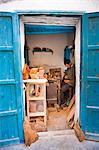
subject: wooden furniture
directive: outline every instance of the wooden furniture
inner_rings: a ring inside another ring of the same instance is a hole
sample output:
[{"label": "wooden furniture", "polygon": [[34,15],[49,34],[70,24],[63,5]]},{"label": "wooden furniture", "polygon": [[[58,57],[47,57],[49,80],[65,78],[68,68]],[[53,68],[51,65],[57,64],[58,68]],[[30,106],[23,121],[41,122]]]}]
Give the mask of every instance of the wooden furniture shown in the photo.
[{"label": "wooden furniture", "polygon": [[50,79],[52,78],[48,79],[47,92],[47,103],[55,104],[56,102],[58,105],[60,98],[60,79],[52,79],[54,78]]},{"label": "wooden furniture", "polygon": [[27,79],[29,80],[24,80],[24,82],[26,85],[26,93],[27,109],[27,115],[30,120],[30,117],[36,117],[43,116],[44,118],[45,125],[47,121],[46,106],[46,84],[47,80],[45,79]]},{"label": "wooden furniture", "polygon": [[60,95],[61,81],[61,68],[50,68],[49,72],[50,72],[47,79],[48,79],[48,83],[49,83],[47,86],[47,103],[50,103],[55,104],[55,103],[59,104],[60,102]]}]

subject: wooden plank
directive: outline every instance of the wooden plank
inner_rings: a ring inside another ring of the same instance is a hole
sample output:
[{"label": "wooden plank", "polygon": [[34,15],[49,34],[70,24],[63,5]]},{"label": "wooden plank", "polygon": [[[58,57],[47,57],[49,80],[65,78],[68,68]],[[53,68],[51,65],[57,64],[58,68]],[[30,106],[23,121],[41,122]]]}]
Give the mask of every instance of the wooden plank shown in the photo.
[{"label": "wooden plank", "polygon": [[69,127],[72,129],[74,126],[74,119],[71,123],[70,121]]},{"label": "wooden plank", "polygon": [[74,95],[71,100],[69,105],[66,111],[67,115],[68,115],[72,107],[75,102],[75,95]]},{"label": "wooden plank", "polygon": [[75,113],[75,105],[72,106],[74,107],[72,107],[70,112],[67,117],[67,122],[71,121],[70,120],[70,118],[71,120]]},{"label": "wooden plank", "polygon": [[52,101],[57,100],[57,97],[53,98],[48,98],[47,101]]},{"label": "wooden plank", "polygon": [[46,83],[43,84],[44,96],[44,121],[46,126],[47,120],[47,113],[46,109],[47,111],[46,104]]},{"label": "wooden plank", "polygon": [[47,82],[47,79],[43,78],[45,79],[33,79],[23,80],[24,83],[28,83],[33,84],[34,83],[35,84],[39,83],[37,84],[42,84]]},{"label": "wooden plank", "polygon": [[40,100],[44,100],[45,97],[40,97],[42,96],[34,97],[36,96],[30,97],[29,95],[29,100],[31,101]]},{"label": "wooden plank", "polygon": [[34,117],[41,116],[45,116],[45,112],[30,112],[29,115],[29,117]]},{"label": "wooden plank", "polygon": [[26,92],[26,96],[27,106],[27,116],[29,120],[29,85],[27,84]]},{"label": "wooden plank", "polygon": [[74,126],[75,133],[80,142],[84,141],[85,140],[85,136],[78,123],[77,121]]}]

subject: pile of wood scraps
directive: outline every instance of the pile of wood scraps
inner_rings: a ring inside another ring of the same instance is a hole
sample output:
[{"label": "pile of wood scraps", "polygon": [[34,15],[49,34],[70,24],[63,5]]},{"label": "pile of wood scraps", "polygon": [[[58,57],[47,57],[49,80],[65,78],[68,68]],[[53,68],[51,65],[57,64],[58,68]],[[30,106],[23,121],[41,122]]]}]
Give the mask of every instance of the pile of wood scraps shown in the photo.
[{"label": "pile of wood scraps", "polygon": [[68,126],[73,129],[74,129],[76,135],[80,142],[84,141],[85,140],[85,136],[83,132],[80,127],[79,123],[74,121],[75,111],[75,95],[74,95],[71,100],[69,105],[66,111],[67,119]]},{"label": "pile of wood scraps", "polygon": [[43,67],[35,67],[35,66],[31,68],[28,68],[30,67],[26,64],[25,63],[23,69],[22,74],[23,80],[32,79],[42,79],[46,78],[46,76],[45,71]]},{"label": "pile of wood scraps", "polygon": [[37,132],[46,132],[47,131],[47,127],[43,121],[37,120],[35,121],[37,122],[33,122],[29,123],[31,124],[32,131],[33,130]]}]

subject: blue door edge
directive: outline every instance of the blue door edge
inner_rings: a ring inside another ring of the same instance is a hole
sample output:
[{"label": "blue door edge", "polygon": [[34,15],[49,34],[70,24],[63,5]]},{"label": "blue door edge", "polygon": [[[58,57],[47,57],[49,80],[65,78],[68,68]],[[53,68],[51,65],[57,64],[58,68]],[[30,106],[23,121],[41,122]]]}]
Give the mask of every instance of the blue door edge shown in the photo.
[{"label": "blue door edge", "polygon": [[15,138],[14,140],[11,140],[10,144],[9,141],[5,141],[0,144],[0,148],[11,146],[17,144],[21,143],[20,142],[19,138]]},{"label": "blue door edge", "polygon": [[85,133],[85,121],[84,117],[86,116],[83,116],[83,111],[85,111],[85,101],[86,95],[84,94],[87,94],[83,91],[85,91],[86,83],[85,77],[86,77],[84,69],[85,69],[86,63],[85,65],[85,60],[86,56],[84,51],[83,53],[83,48],[85,51],[85,47],[87,39],[86,33],[88,33],[83,31],[83,30],[86,25],[85,26],[85,21],[83,21],[83,17],[85,18],[85,13],[84,16],[81,18],[81,41],[80,39],[81,43],[81,49],[80,56],[81,60],[80,69],[80,110],[79,114],[80,118],[79,117],[80,123],[80,125],[84,133]]},{"label": "blue door edge", "polygon": [[94,141],[99,142],[99,134],[98,136],[95,134],[87,132],[85,132],[85,134],[86,140],[90,140]]},{"label": "blue door edge", "polygon": [[19,137],[19,143],[23,143],[24,139],[23,124],[24,114],[23,109],[24,111],[23,104],[23,95],[22,80],[22,69],[21,64],[22,66],[21,59],[21,49],[20,34],[20,21],[17,13],[15,12],[13,12],[10,14],[14,16],[14,22],[13,20],[14,25],[14,29],[15,27],[16,29],[17,34],[13,35],[15,36],[15,45],[16,49],[15,53],[16,65],[15,63],[16,69],[15,68],[18,80],[16,88],[17,90],[16,95],[17,93],[17,101],[18,117],[18,121]]},{"label": "blue door edge", "polygon": [[83,15],[85,12],[86,11],[68,11],[62,10],[64,11],[60,10],[21,10],[23,11],[20,10],[15,11],[19,14],[17,15],[32,15],[30,14],[37,15],[42,15],[40,14],[45,15],[59,15],[63,16],[61,15],[66,16],[78,16],[78,17]]},{"label": "blue door edge", "polygon": [[23,86],[22,73],[22,69],[21,54],[21,49],[20,34],[20,20],[18,15],[16,12],[17,18],[16,16],[16,20],[17,24],[16,22],[17,27],[16,27],[18,35],[17,41],[18,39],[17,43],[18,41],[18,48],[19,52],[17,53],[16,54],[16,58],[17,56],[20,65],[19,68],[19,74],[20,80],[19,84],[20,90],[19,89],[20,94],[20,98],[18,99],[20,99],[19,110],[20,115],[18,116],[20,116],[19,120],[18,124],[19,122],[19,131],[21,127],[21,131],[19,135],[20,139],[20,143],[24,143],[24,133],[23,129],[24,115],[24,110],[23,106],[24,108],[23,97]]}]

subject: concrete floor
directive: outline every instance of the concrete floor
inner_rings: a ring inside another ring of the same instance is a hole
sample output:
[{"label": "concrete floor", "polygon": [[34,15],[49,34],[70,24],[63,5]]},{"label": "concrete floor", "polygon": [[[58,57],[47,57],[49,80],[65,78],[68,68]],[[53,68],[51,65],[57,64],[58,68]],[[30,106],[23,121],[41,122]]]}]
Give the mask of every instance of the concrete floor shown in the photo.
[{"label": "concrete floor", "polygon": [[66,120],[66,109],[58,111],[57,110],[56,108],[50,108],[52,107],[48,108],[48,118],[47,123],[48,131],[55,131],[60,130],[64,130],[69,128],[67,123]]},{"label": "concrete floor", "polygon": [[80,142],[78,140],[75,135],[73,130],[61,130],[59,131],[50,131],[43,133],[39,133],[39,140],[32,144],[31,145],[30,147],[27,147],[23,144],[1,148],[0,150],[99,150],[99,142],[88,141]]}]

